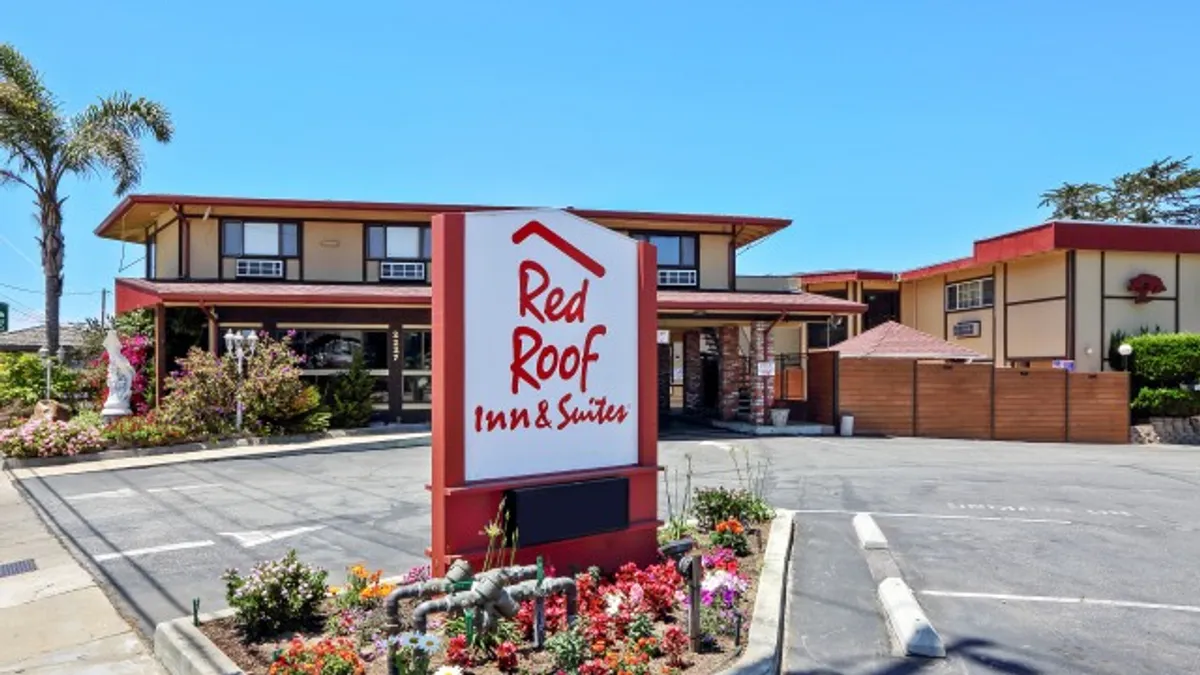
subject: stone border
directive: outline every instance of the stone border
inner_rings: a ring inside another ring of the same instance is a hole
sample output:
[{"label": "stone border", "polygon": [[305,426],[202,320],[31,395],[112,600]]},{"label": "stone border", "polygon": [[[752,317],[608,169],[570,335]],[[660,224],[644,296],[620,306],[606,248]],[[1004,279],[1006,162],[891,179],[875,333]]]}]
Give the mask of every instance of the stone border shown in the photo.
[{"label": "stone border", "polygon": [[331,439],[374,436],[408,432],[417,433],[428,433],[429,425],[417,424],[396,424],[383,426],[271,437],[236,438],[209,442],[196,442],[165,446],[108,450],[67,457],[4,458],[0,468],[7,469],[50,467],[90,462],[193,452],[238,447],[250,447],[268,445],[289,445]]},{"label": "stone border", "polygon": [[[786,607],[787,580],[793,541],[795,510],[778,509],[770,527],[769,537],[758,582],[753,614],[744,652],[730,668],[720,671],[717,675],[773,675],[779,673],[782,653],[782,631]],[[170,675],[242,675],[243,671],[212,643],[192,622],[191,616],[157,624],[154,635],[154,654]],[[231,608],[198,616],[202,624],[234,615]],[[399,576],[382,580],[393,584],[400,580]]]}]

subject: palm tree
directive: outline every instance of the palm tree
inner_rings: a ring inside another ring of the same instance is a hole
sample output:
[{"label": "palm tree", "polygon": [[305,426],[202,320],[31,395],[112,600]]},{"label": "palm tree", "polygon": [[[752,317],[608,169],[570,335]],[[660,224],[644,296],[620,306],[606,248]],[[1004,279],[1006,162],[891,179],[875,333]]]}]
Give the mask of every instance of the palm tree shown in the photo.
[{"label": "palm tree", "polygon": [[29,188],[35,195],[36,217],[40,230],[39,242],[45,282],[46,345],[53,354],[59,348],[59,305],[63,287],[64,241],[62,231],[62,207],[67,197],[60,197],[61,180],[67,175],[87,176],[110,171],[119,197],[140,183],[143,159],[138,140],[148,132],[159,142],[168,143],[174,130],[168,112],[161,104],[122,92],[101,99],[73,116],[65,116],[58,101],[44,84],[40,75],[16,48],[8,44],[0,44],[0,151],[7,153],[6,161],[0,165],[0,185],[17,184]]}]

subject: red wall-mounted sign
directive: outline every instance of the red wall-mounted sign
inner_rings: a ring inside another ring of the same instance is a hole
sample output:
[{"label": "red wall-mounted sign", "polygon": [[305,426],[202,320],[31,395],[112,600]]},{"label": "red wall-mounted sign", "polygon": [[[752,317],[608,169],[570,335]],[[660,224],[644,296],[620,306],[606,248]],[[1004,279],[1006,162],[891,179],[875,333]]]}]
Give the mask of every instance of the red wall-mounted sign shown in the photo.
[{"label": "red wall-mounted sign", "polygon": [[[437,215],[433,220],[433,368],[432,567],[440,575],[454,558],[481,559],[489,544],[481,529],[492,518],[505,495],[530,488],[616,478],[628,480],[628,508],[621,513],[622,529],[530,546],[519,546],[518,559],[525,562],[540,554],[560,569],[615,566],[629,560],[647,564],[657,556],[657,271],[654,247],[557,209]],[[567,505],[584,515],[589,503]]]},{"label": "red wall-mounted sign", "polygon": [[1161,278],[1155,275],[1147,273],[1141,273],[1131,278],[1127,285],[1127,290],[1134,294],[1134,304],[1142,304],[1150,301],[1150,296],[1159,294],[1166,291],[1166,287]]}]

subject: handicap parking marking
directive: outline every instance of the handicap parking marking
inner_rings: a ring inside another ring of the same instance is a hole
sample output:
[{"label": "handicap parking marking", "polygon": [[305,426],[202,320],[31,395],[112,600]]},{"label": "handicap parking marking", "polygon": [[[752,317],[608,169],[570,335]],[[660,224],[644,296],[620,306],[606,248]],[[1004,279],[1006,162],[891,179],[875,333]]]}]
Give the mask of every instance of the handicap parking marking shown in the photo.
[{"label": "handicap parking marking", "polygon": [[1134,517],[1133,513],[1124,510],[1108,509],[1074,509],[1067,507],[1035,506],[1023,505],[1002,505],[986,503],[969,503],[947,502],[947,506],[952,510],[982,511],[1016,513],[1082,514],[1104,516],[1127,517]]}]

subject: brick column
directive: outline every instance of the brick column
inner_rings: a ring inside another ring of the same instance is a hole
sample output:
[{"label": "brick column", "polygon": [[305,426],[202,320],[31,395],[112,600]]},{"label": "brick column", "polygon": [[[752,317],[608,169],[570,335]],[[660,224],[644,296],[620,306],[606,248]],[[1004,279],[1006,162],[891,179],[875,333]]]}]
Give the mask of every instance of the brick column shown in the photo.
[{"label": "brick column", "polygon": [[739,389],[744,383],[743,359],[739,352],[739,328],[735,326],[720,326],[718,330],[718,334],[720,354],[720,387],[719,414],[721,419],[727,421],[735,419],[737,415]]},{"label": "brick column", "polygon": [[768,330],[770,326],[769,322],[756,321],[751,324],[751,339],[752,367],[756,370],[751,374],[753,384],[751,390],[751,421],[758,426],[768,422],[769,410],[773,404],[774,386],[774,376],[760,378],[757,374],[757,366],[758,362],[771,361],[775,358],[772,339]]},{"label": "brick column", "polygon": [[686,411],[698,411],[701,406],[703,396],[702,387],[702,367],[700,353],[700,331],[692,330],[684,332],[683,341],[683,404]]},{"label": "brick column", "polygon": [[671,344],[659,344],[657,348],[658,406],[660,413],[670,410],[670,388],[672,372]]}]

